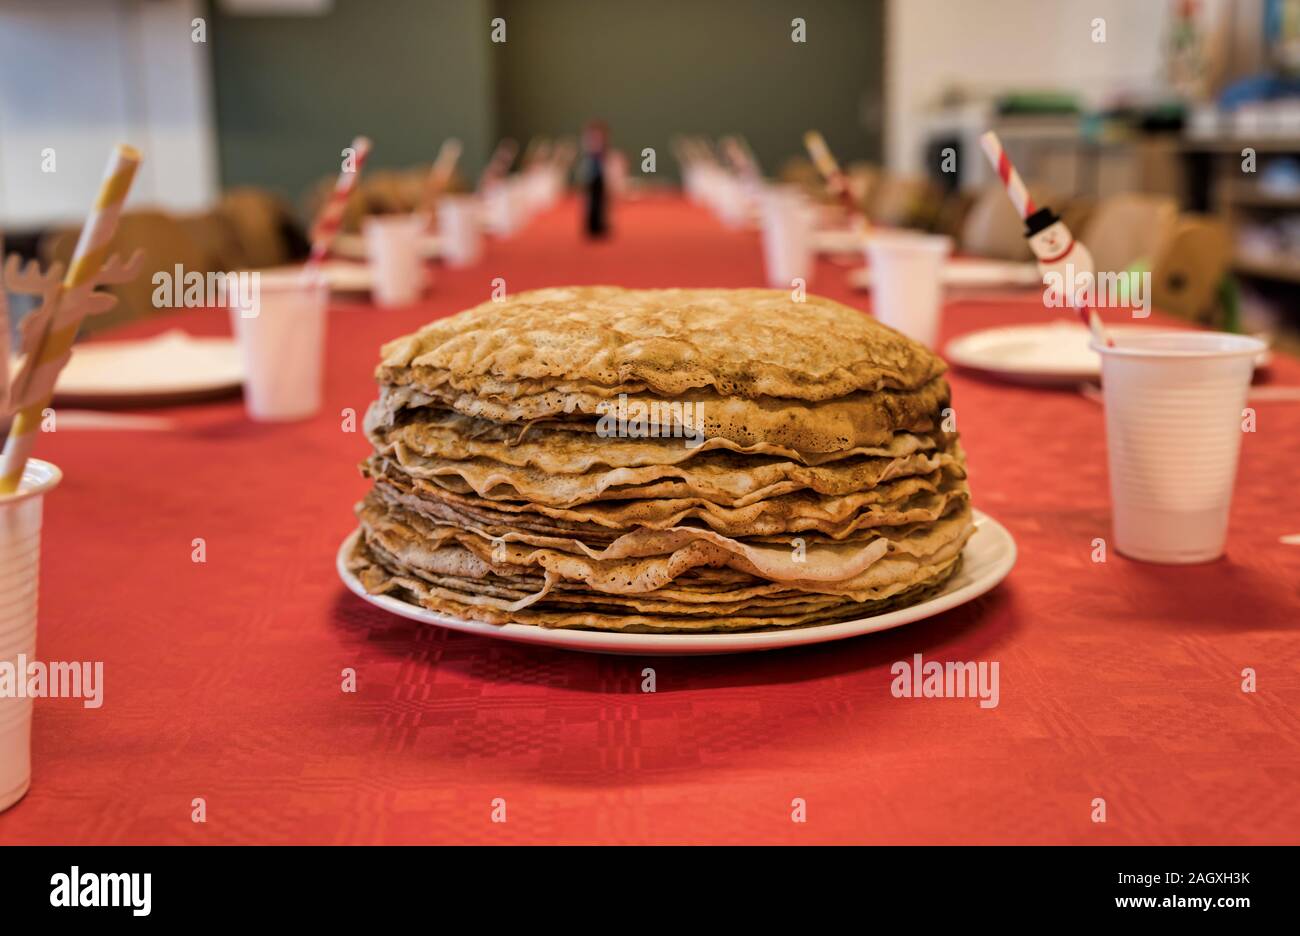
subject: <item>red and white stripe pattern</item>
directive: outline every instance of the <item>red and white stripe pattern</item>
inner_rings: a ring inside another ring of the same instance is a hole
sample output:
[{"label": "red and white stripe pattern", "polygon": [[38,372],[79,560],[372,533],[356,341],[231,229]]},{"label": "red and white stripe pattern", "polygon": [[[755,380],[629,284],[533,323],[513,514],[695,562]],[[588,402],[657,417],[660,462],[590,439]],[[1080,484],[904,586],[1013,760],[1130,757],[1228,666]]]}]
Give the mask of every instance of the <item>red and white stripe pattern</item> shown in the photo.
[{"label": "red and white stripe pattern", "polygon": [[371,148],[371,141],[365,137],[357,137],[352,143],[353,156],[350,166],[345,164],[341,170],[334,188],[320,212],[312,229],[311,238],[312,244],[310,262],[318,263],[327,256],[341,226],[348,201],[357,184],[366,158]]},{"label": "red and white stripe pattern", "polygon": [[820,132],[814,130],[805,132],[804,142],[808,152],[827,185],[827,189],[841,200],[853,221],[855,229],[861,231],[867,227],[866,219],[860,207],[856,204],[846,176],[843,172]]},{"label": "red and white stripe pattern", "polygon": [[[1005,152],[997,135],[992,131],[987,131],[981,138],[981,145],[1002,182],[1006,192],[1021,219],[1026,219],[1036,211],[1036,207],[1023,181]],[[1095,307],[1075,307],[1080,319],[1090,330],[1095,340],[1108,346],[1113,346],[1115,341],[1107,334]],[[1039,270],[1045,269],[1040,260]]]},{"label": "red and white stripe pattern", "polygon": [[442,144],[430,172],[429,187],[436,194],[440,194],[445,191],[449,184],[462,151],[462,145],[460,140],[455,138],[448,138]]},{"label": "red and white stripe pattern", "polygon": [[993,131],[989,131],[981,136],[981,145],[999,177],[1020,218],[1025,219],[1035,212],[1036,207],[1023,181],[1006,154],[998,137]]}]

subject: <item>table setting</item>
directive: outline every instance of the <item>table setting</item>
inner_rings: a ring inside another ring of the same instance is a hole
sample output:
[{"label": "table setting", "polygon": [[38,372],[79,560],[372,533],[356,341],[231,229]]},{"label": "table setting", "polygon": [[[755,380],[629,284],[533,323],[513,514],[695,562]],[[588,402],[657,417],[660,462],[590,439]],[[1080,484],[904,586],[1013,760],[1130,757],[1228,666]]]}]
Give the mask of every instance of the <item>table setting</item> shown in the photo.
[{"label": "table setting", "polygon": [[[1300,728],[1294,717],[1300,564],[1292,489],[1300,480],[1300,361],[1253,337],[1198,330],[1155,309],[1139,323],[1090,308],[1044,308],[1043,265],[963,266],[947,238],[848,221],[869,277],[836,263],[816,246],[819,218],[794,190],[763,184],[739,147],[732,166],[692,158],[683,193],[646,194],[617,203],[610,236],[583,238],[554,164],[492,174],[479,196],[447,195],[419,214],[374,216],[338,250],[343,213],[371,146],[358,137],[313,230],[306,263],[261,273],[256,299],[136,320],[68,350],[80,319],[106,306],[86,285],[127,275],[132,261],[103,254],[140,154],[118,150],[70,271],[6,268],[6,282],[41,292],[54,318],[25,326],[9,401],[0,569],[16,596],[0,618],[0,651],[103,663],[102,709],[65,697],[0,701],[0,842],[344,844],[459,842],[1273,843],[1294,837]],[[363,259],[368,288],[339,290],[327,270],[339,252]],[[1028,227],[1051,221],[1003,165],[999,172]],[[98,432],[78,431],[77,406],[103,413]],[[815,825],[790,822],[794,797],[818,814]],[[487,821],[495,796],[510,800],[509,824]],[[1203,804],[1234,801],[1232,823]],[[1105,797],[1114,820],[1094,820],[1096,797]],[[822,175],[838,198],[834,158]],[[996,297],[961,289],[996,282]]]}]

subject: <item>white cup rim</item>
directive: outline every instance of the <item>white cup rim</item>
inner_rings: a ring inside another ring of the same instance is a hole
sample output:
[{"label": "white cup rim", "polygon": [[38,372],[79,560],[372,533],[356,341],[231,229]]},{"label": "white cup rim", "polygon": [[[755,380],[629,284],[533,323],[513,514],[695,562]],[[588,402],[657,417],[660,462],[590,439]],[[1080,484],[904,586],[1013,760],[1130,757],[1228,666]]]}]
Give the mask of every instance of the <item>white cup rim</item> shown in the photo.
[{"label": "white cup rim", "polygon": [[[1244,356],[1255,357],[1267,350],[1268,343],[1252,336],[1221,332],[1153,329],[1148,335],[1134,331],[1121,334],[1116,345],[1099,344],[1094,338],[1089,346],[1104,357],[1119,357],[1155,360],[1225,358]],[[1169,342],[1176,346],[1157,347],[1160,342]]]},{"label": "white cup rim", "polygon": [[907,231],[868,231],[865,240],[865,247],[869,252],[874,248],[883,248],[889,250],[904,250],[921,252],[950,253],[954,245],[953,237],[946,235]]},{"label": "white cup rim", "polygon": [[[259,274],[258,287],[260,292],[314,291],[328,288],[329,280],[324,270],[319,268],[312,270],[310,264],[295,265],[252,271]],[[363,267],[365,263],[358,262],[352,265]]]},{"label": "white cup rim", "polygon": [[386,214],[369,215],[362,220],[363,233],[368,230],[400,229],[408,227],[423,228],[428,220],[420,213],[410,213]]},{"label": "white cup rim", "polygon": [[29,458],[24,467],[22,479],[18,490],[12,493],[0,495],[0,505],[8,506],[33,497],[44,495],[58,485],[62,479],[62,472],[56,465],[37,458]]}]

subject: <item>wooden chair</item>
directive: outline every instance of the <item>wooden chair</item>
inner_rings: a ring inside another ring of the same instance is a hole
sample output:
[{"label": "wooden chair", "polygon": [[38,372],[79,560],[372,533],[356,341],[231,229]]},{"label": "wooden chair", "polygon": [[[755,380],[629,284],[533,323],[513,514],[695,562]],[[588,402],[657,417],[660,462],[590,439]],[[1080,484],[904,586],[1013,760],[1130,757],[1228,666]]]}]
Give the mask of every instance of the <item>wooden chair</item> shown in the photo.
[{"label": "wooden chair", "polygon": [[797,186],[805,195],[814,201],[827,204],[834,202],[834,198],[827,192],[825,184],[820,173],[808,157],[799,155],[786,160],[781,166],[776,178],[781,184]]},{"label": "wooden chair", "polygon": [[437,199],[437,193],[431,192],[431,180],[432,164],[416,166],[402,171],[398,174],[398,188],[405,212],[413,212],[431,210]]},{"label": "wooden chair", "polygon": [[231,189],[223,194],[218,204],[217,213],[225,218],[234,230],[248,268],[259,269],[286,265],[305,256],[303,245],[306,239],[293,218],[291,207],[283,198],[269,191],[251,187]]},{"label": "wooden chair", "polygon": [[1071,231],[1077,234],[1085,230],[1096,211],[1098,202],[1095,197],[1087,195],[1077,195],[1063,198],[1058,209],[1058,213]]},{"label": "wooden chair", "polygon": [[362,178],[360,186],[365,215],[382,214],[401,214],[410,212],[415,206],[408,201],[403,179],[400,173],[390,170],[378,170]]},{"label": "wooden chair", "polygon": [[1165,196],[1142,194],[1120,194],[1103,199],[1083,230],[1074,232],[1089,248],[1098,272],[1121,272],[1139,263],[1152,264],[1164,249],[1177,224],[1178,211],[1175,200]]},{"label": "wooden chair", "polygon": [[872,223],[890,227],[907,227],[928,229],[932,227],[938,215],[943,197],[933,182],[924,176],[887,174],[880,178],[872,185],[867,197],[867,214]]},{"label": "wooden chair", "polygon": [[[318,216],[321,208],[329,197],[335,186],[337,179],[332,178],[321,180],[312,187],[303,202],[304,214],[310,226]],[[366,202],[360,185],[353,190],[345,208],[340,230],[355,234],[360,231],[362,220],[366,213]],[[309,228],[306,234],[310,235]]]},{"label": "wooden chair", "polygon": [[1223,323],[1219,320],[1218,297],[1219,286],[1231,263],[1233,247],[1231,234],[1226,224],[1219,220],[1204,216],[1185,215],[1180,218],[1152,264],[1152,303],[1157,308],[1203,324],[1222,327]]},{"label": "wooden chair", "polygon": [[[154,282],[154,274],[162,272],[173,278],[178,264],[186,274],[192,271],[207,272],[207,257],[191,239],[182,223],[164,212],[153,210],[139,210],[123,213],[109,248],[127,258],[138,249],[143,251],[143,263],[140,274],[133,280],[106,288],[119,298],[119,305],[107,313],[87,319],[82,328],[82,335],[98,331],[154,314],[170,312],[172,307],[156,308],[153,299],[157,286]],[[43,239],[40,250],[44,262],[70,262],[80,230],[70,229],[49,234]]]},{"label": "wooden chair", "polygon": [[864,213],[868,212],[877,187],[882,177],[882,170],[877,166],[867,162],[853,162],[844,167],[844,171],[849,192],[852,199]]},{"label": "wooden chair", "polygon": [[[958,239],[958,250],[964,254],[1008,261],[1031,261],[1033,256],[1024,234],[1025,226],[1015,210],[1004,189],[999,185],[980,190],[965,218]],[[1039,186],[1030,186],[1030,193],[1037,204],[1053,206],[1056,201],[1053,195]]]},{"label": "wooden chair", "polygon": [[240,240],[238,231],[230,218],[216,209],[207,212],[175,216],[189,238],[205,255],[205,271],[232,271],[251,268],[251,264]]},{"label": "wooden chair", "polygon": [[954,191],[944,197],[934,223],[934,233],[950,236],[955,244],[960,244],[964,224],[977,200],[977,195],[968,191]]}]

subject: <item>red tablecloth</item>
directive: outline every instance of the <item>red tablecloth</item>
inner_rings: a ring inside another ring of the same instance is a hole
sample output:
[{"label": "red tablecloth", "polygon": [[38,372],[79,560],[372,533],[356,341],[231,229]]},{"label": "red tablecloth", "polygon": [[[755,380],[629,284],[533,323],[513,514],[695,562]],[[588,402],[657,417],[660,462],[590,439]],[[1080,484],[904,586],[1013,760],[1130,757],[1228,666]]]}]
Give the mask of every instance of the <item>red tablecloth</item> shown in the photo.
[{"label": "red tablecloth", "polygon": [[[319,418],[298,425],[251,425],[237,399],[166,411],[180,423],[175,432],[61,431],[40,439],[40,454],[63,468],[65,482],[47,499],[38,657],[105,662],[105,705],[93,711],[68,698],[36,703],[32,792],[0,819],[0,842],[258,842],[1295,842],[1300,835],[1300,548],[1278,543],[1300,527],[1300,405],[1258,403],[1258,432],[1246,435],[1227,557],[1208,566],[1170,567],[1091,559],[1092,539],[1110,535],[1102,407],[1076,393],[1016,387],[957,373],[951,378],[977,506],[1007,524],[1019,543],[1020,563],[1002,587],[966,607],[884,634],[789,651],[724,657],[640,659],[537,649],[419,626],[378,612],[347,592],[334,575],[335,549],[354,525],[351,509],[366,487],[355,467],[367,450],[363,436],[340,430],[344,407],[362,413],[376,392],[371,375],[380,342],[486,298],[497,275],[514,291],[554,284],[748,286],[762,281],[757,234],[727,231],[702,212],[668,199],[620,206],[611,243],[585,244],[573,204],[541,218],[470,271],[439,271],[435,293],[419,307],[389,311],[351,304],[331,311],[326,404]],[[1001,704],[893,698],[889,666],[918,652],[935,661],[999,661]],[[1027,300],[950,303],[945,334],[1043,318],[1041,304]],[[848,290],[842,267],[821,263],[812,290],[866,309],[868,296]],[[203,334],[228,331],[221,314],[193,312],[133,329],[138,334],[177,324]],[[1300,362],[1282,358],[1272,368],[1275,382],[1300,385]],[[657,670],[657,694],[639,692],[644,666]],[[343,668],[356,668],[358,692],[340,691]],[[206,799],[207,823],[190,821],[194,797]],[[1257,671],[1258,692],[1241,691],[1244,667]],[[207,541],[207,563],[191,562],[193,539]],[[791,822],[793,799],[806,801],[807,823]],[[1106,799],[1107,822],[1092,822],[1094,797]],[[494,798],[506,800],[506,823],[491,822]]]}]

